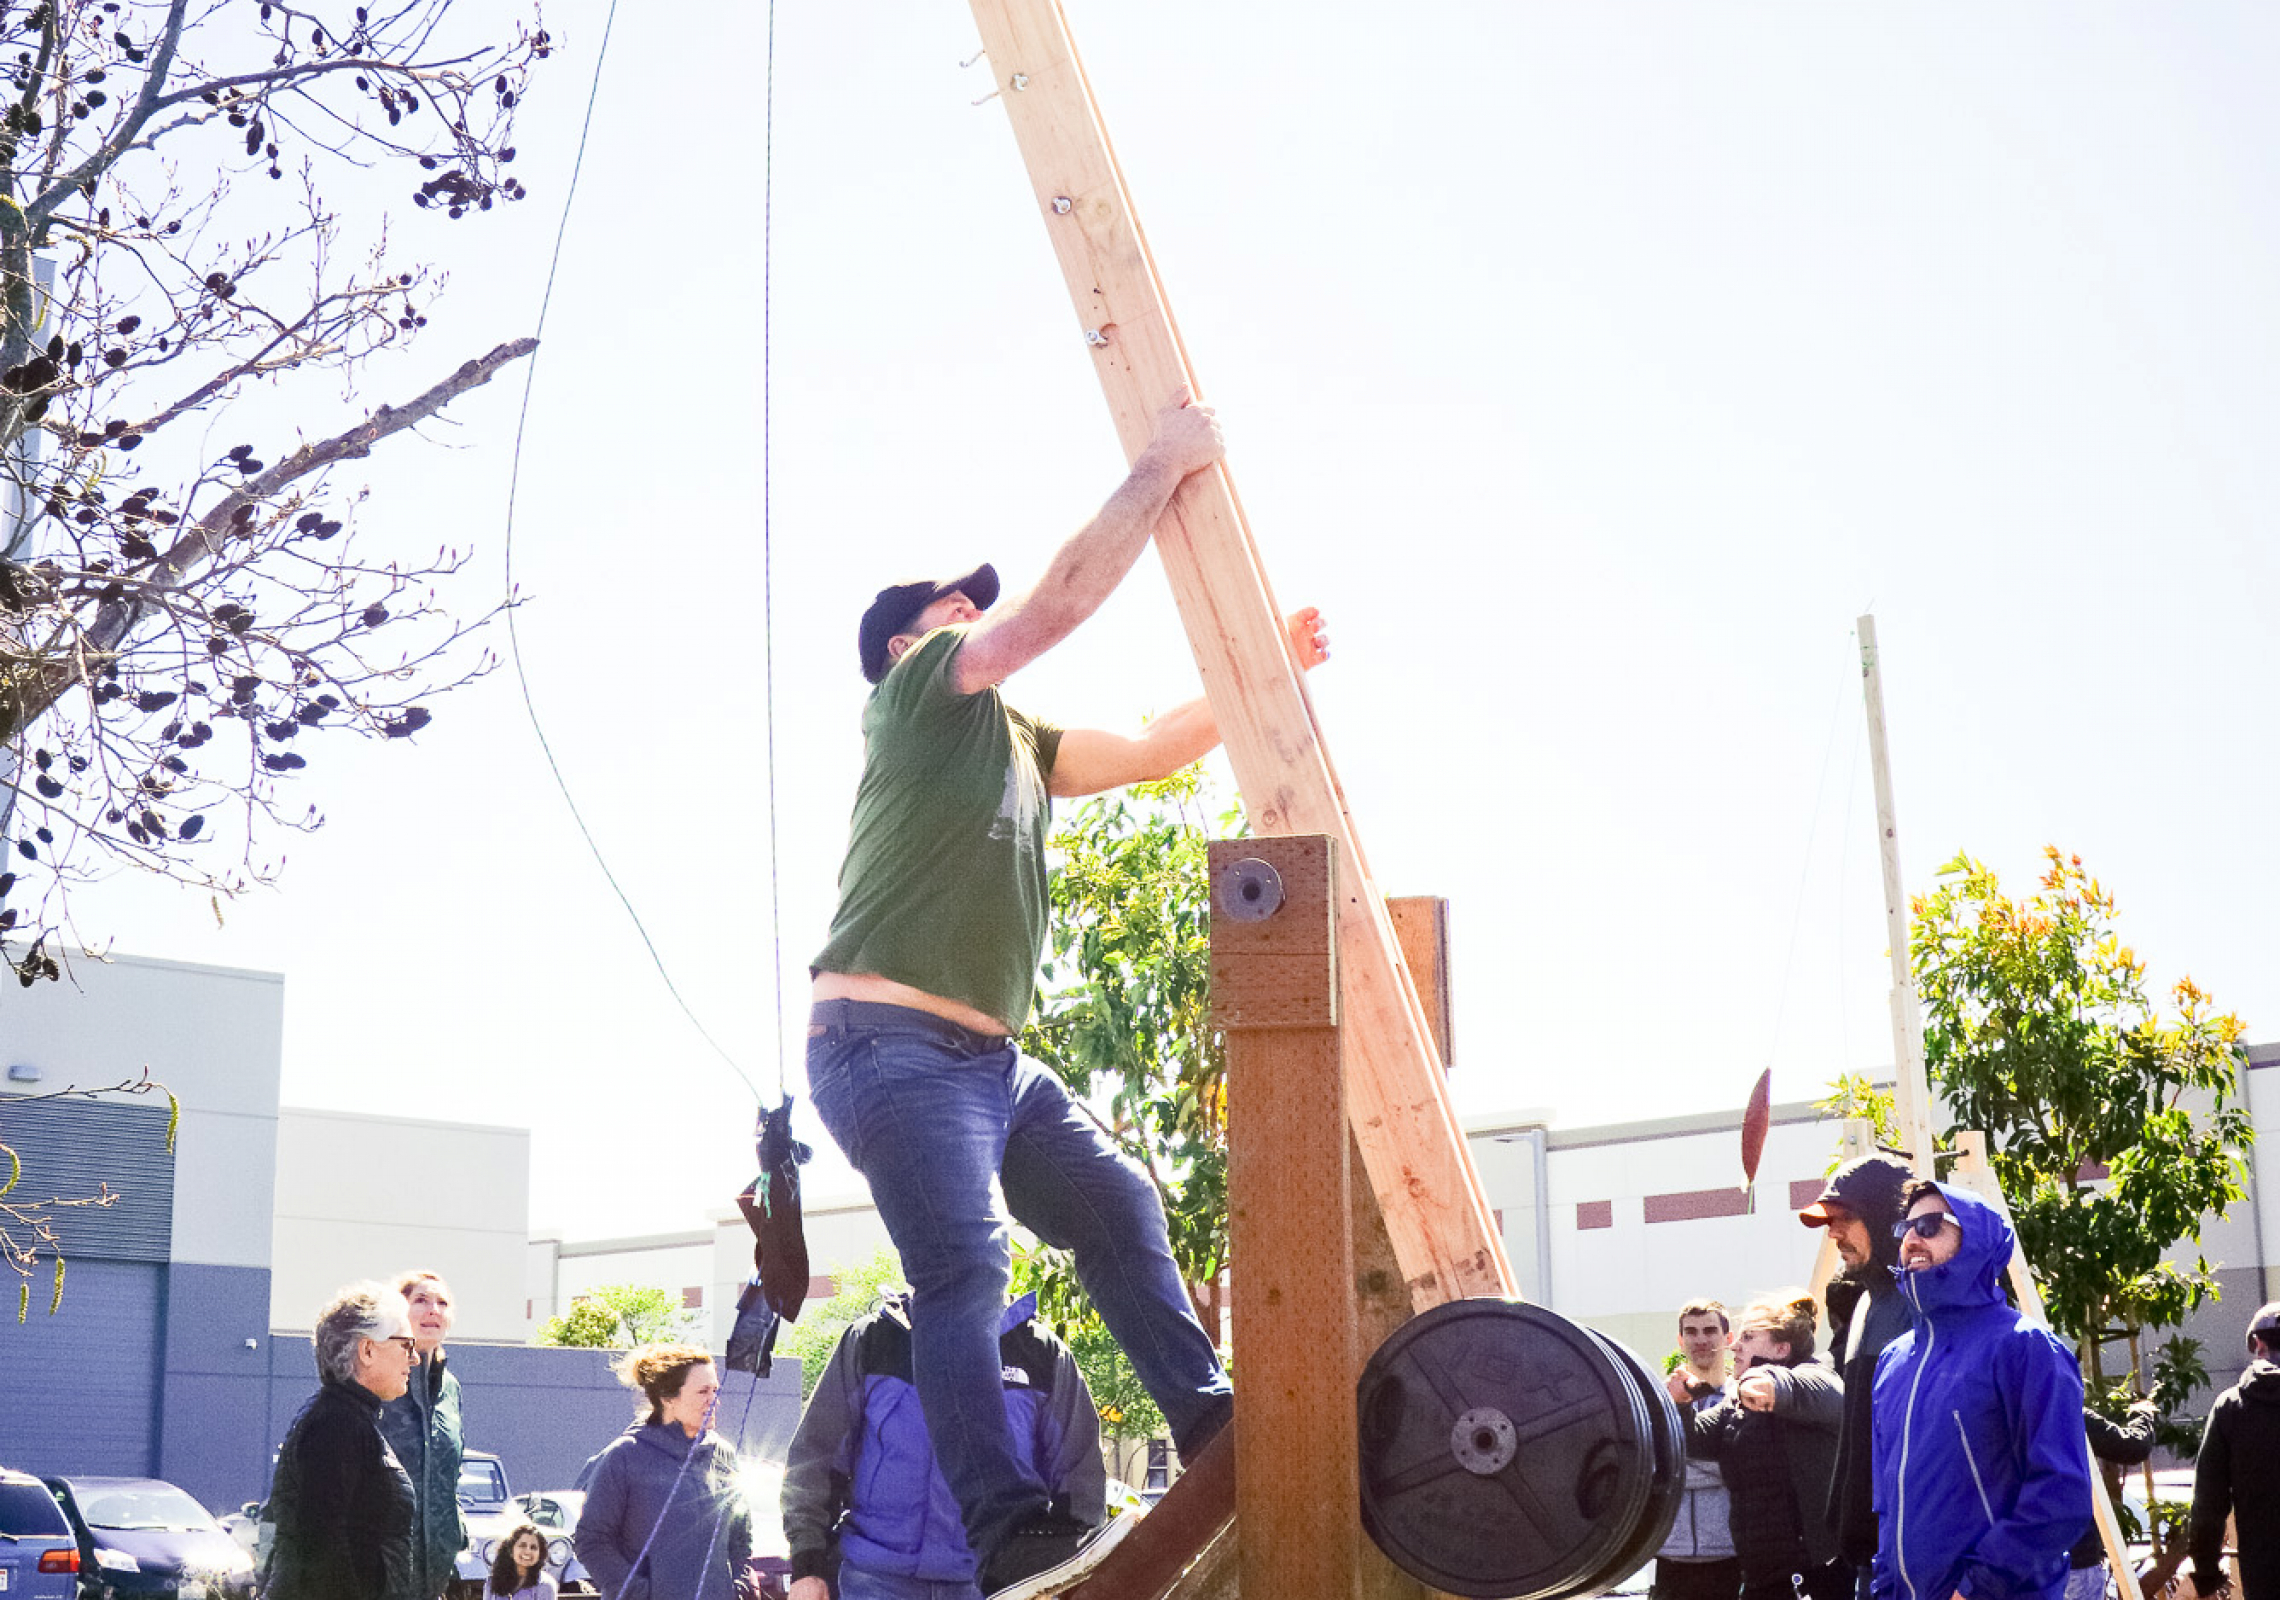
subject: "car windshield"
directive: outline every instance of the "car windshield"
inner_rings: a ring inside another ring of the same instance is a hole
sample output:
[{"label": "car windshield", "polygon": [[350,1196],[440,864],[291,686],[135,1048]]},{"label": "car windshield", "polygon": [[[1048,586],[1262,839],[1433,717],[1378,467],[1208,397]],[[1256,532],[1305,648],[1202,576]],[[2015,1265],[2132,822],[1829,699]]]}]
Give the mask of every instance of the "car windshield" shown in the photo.
[{"label": "car windshield", "polygon": [[111,1530],[208,1530],[217,1526],[206,1511],[181,1490],[171,1485],[156,1483],[126,1487],[76,1490],[82,1515],[90,1527]]},{"label": "car windshield", "polygon": [[11,1537],[68,1535],[69,1527],[51,1493],[42,1485],[22,1483],[0,1483],[0,1536]]},{"label": "car windshield", "polygon": [[574,1530],[585,1496],[577,1490],[551,1493],[529,1494],[519,1497],[518,1502],[534,1524],[545,1530]]},{"label": "car windshield", "polygon": [[507,1487],[502,1469],[495,1460],[470,1459],[463,1462],[457,1492],[458,1499],[465,1505],[502,1504],[508,1499]]}]

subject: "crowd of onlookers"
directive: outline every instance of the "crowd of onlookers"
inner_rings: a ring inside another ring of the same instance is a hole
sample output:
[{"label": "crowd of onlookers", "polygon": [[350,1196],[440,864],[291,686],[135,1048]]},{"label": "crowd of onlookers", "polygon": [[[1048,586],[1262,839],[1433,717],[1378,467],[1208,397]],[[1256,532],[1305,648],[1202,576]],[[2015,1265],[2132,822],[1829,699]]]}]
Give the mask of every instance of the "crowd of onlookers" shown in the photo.
[{"label": "crowd of onlookers", "polygon": [[[2144,1462],[2155,1445],[2152,1407],[2141,1403],[2117,1421],[2089,1408],[2074,1351],[2011,1305],[2003,1287],[2015,1240],[2004,1215],[1966,1189],[1915,1178],[1898,1160],[1874,1154],[1841,1166],[1799,1220],[1825,1232],[1841,1265],[1822,1295],[1780,1290],[1733,1311],[1709,1298],[1682,1306],[1669,1392],[1687,1422],[1687,1474],[1673,1527],[1653,1566],[1655,1600],[2102,1600],[2115,1586],[2092,1514],[2092,1462]],[[454,1316],[450,1288],[424,1271],[344,1289],[319,1315],[314,1337],[321,1382],[282,1444],[266,1516],[275,1524],[260,1578],[265,1600],[434,1600],[449,1590],[467,1537],[456,1495],[463,1451],[459,1390],[443,1347]],[[919,1410],[907,1302],[894,1295],[843,1333],[790,1445],[782,1502],[793,1600],[979,1600],[977,1570]],[[711,1355],[695,1344],[633,1350],[617,1370],[638,1396],[637,1421],[586,1464],[575,1552],[607,1600],[734,1600],[753,1593],[752,1528],[732,1447],[708,1426],[721,1383]],[[2246,1600],[2280,1600],[2280,1302],[2250,1319],[2248,1370],[2212,1407],[2200,1451],[2179,1600],[2210,1600],[2223,1588],[2229,1528]],[[1065,1345],[1036,1322],[1033,1297],[1005,1309],[996,1355],[1007,1420],[1025,1455],[1017,1465],[1071,1524],[1113,1527],[1093,1401]],[[514,1600],[554,1600],[543,1534],[527,1523],[501,1538],[485,1592]],[[2137,1600],[2136,1574],[2120,1574],[2120,1600]]]},{"label": "crowd of onlookers", "polygon": [[[367,1281],[344,1288],[320,1311],[313,1336],[320,1378],[318,1392],[295,1417],[280,1448],[264,1517],[272,1525],[257,1581],[264,1600],[436,1600],[451,1590],[468,1536],[457,1494],[464,1448],[459,1389],[443,1347],[455,1312],[449,1287],[434,1273],[413,1271],[390,1285]],[[710,1353],[692,1344],[663,1344],[632,1351],[617,1369],[639,1396],[637,1421],[590,1460],[580,1478],[586,1497],[575,1535],[577,1556],[609,1600],[728,1600],[751,1591],[751,1520],[736,1478],[736,1452],[708,1424],[720,1382]],[[547,1537],[527,1521],[505,1532],[484,1583],[484,1592],[510,1600],[554,1600],[558,1587],[547,1571]]]},{"label": "crowd of onlookers", "polygon": [[[1799,1220],[1826,1233],[1841,1264],[1820,1300],[1800,1289],[1776,1292],[1732,1312],[1714,1299],[1693,1300],[1678,1312],[1679,1359],[1667,1382],[1688,1423],[1687,1477],[1674,1525],[1654,1564],[1656,1600],[2098,1600],[2115,1586],[2092,1510],[2092,1462],[2143,1463],[2155,1447],[2153,1407],[2142,1402],[2117,1421],[2089,1408],[2075,1352],[2011,1305],[2003,1287],[2015,1242],[2004,1215],[1966,1189],[1916,1178],[1899,1160],[1874,1154],[1841,1166]],[[2208,1600],[2227,1585],[2223,1561],[2229,1522],[2235,1530],[2243,1600],[2280,1600],[2280,1302],[2252,1316],[2247,1373],[2213,1406],[2197,1463],[2180,1600]],[[2119,1574],[2120,1600],[2139,1600],[2137,1574]]]}]

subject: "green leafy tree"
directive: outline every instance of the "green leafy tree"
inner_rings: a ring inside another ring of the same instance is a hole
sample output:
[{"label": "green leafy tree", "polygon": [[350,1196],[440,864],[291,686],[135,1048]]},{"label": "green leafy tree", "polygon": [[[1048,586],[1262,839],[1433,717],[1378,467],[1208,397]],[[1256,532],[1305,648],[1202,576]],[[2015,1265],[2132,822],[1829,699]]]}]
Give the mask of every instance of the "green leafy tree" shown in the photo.
[{"label": "green leafy tree", "polygon": [[599,1286],[578,1297],[569,1311],[542,1324],[535,1342],[540,1345],[591,1348],[626,1348],[687,1338],[694,1332],[698,1316],[667,1290],[645,1285],[617,1284]]},{"label": "green leafy tree", "polygon": [[803,1401],[812,1394],[845,1328],[871,1311],[885,1291],[902,1286],[904,1279],[898,1255],[892,1248],[882,1248],[864,1264],[836,1266],[829,1272],[836,1286],[834,1295],[821,1304],[805,1307],[798,1322],[786,1326],[778,1337],[777,1356],[798,1359],[801,1365]]},{"label": "green leafy tree", "polygon": [[[2170,990],[2174,1013],[2164,1016],[2146,988],[2146,966],[2115,932],[2115,900],[2075,857],[2051,848],[2035,895],[2018,903],[2005,898],[1995,872],[1962,854],[1941,869],[1938,889],[1915,900],[1910,952],[1924,1004],[1926,1065],[1958,1128],[1981,1130],[2055,1328],[2078,1342],[2094,1394],[2108,1394],[2101,1347],[2118,1336],[2129,1339],[2132,1384],[2143,1393],[2141,1332],[2172,1326],[2218,1292],[2209,1264],[2197,1251],[2189,1265],[2168,1258],[2180,1243],[2198,1244],[2202,1220],[2243,1197],[2244,1161],[2254,1132],[2239,1099],[2243,1025],[2186,977]],[[2152,1388],[2172,1406],[2182,1402],[2196,1358],[2171,1346],[2155,1358]]]},{"label": "green leafy tree", "polygon": [[[1051,1067],[1117,1146],[1146,1173],[1164,1203],[1173,1253],[1206,1328],[1218,1327],[1218,1281],[1228,1264],[1224,1049],[1209,1020],[1208,837],[1242,832],[1239,810],[1215,811],[1199,766],[1077,807],[1051,842],[1059,860],[1050,888],[1054,915],[1038,1012],[1021,1039],[1025,1053]],[[1041,1315],[1067,1339],[1111,1440],[1156,1437],[1166,1424],[1080,1287],[1067,1253],[1042,1246],[1016,1255],[1015,1288],[1038,1292]]]},{"label": "green leafy tree", "polygon": [[[1206,822],[1213,808],[1198,767],[1079,806],[1050,843],[1060,860],[1051,885],[1053,916],[1039,1011],[1022,1036],[1023,1051],[1052,1069],[1122,1151],[1143,1168],[1165,1204],[1174,1256],[1197,1298],[1208,1305],[1227,1258],[1224,1048],[1208,1019],[1209,943]],[[1048,1315],[1066,1315],[1078,1301],[1063,1255],[1046,1250],[1024,1258],[1024,1281],[1039,1290]],[[1217,818],[1222,833],[1241,832],[1240,812],[1228,810]]]}]

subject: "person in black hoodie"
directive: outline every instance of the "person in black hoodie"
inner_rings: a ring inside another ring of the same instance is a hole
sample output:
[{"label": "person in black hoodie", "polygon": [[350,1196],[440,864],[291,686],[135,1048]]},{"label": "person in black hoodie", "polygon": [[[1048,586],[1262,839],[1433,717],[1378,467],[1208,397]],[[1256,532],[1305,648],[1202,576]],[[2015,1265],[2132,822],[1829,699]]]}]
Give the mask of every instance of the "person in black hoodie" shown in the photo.
[{"label": "person in black hoodie", "polygon": [[1902,1191],[1914,1174],[1897,1158],[1872,1153],[1837,1168],[1814,1203],[1797,1214],[1807,1228],[1826,1228],[1843,1264],[1828,1296],[1834,1305],[1843,1289],[1853,1291],[1850,1317],[1831,1327],[1830,1354],[1844,1384],[1844,1410],[1825,1512],[1840,1557],[1855,1569],[1863,1600],[1878,1543],[1877,1520],[1872,1506],[1871,1397],[1877,1360],[1885,1348],[1912,1327],[1912,1315],[1892,1276],[1898,1261],[1898,1242],[1892,1230],[1903,1214]]},{"label": "person in black hoodie", "polygon": [[[2086,1407],[2083,1418],[2093,1462],[2112,1464],[2100,1467],[2110,1499],[2120,1501],[2119,1466],[2141,1464],[2149,1458],[2156,1443],[2155,1423],[2156,1412],[2152,1402],[2142,1400],[2131,1406],[2124,1420],[2118,1423]],[[2104,1600],[2110,1580],[2102,1531],[2094,1520],[2070,1552],[2066,1600]]]},{"label": "person in black hoodie", "polygon": [[276,1530],[259,1590],[265,1600],[411,1600],[415,1501],[412,1483],[379,1431],[381,1404],[405,1393],[415,1355],[408,1309],[400,1293],[374,1282],[343,1288],[319,1315],[313,1335],[321,1387],[292,1423],[278,1454],[268,1505]]},{"label": "person in black hoodie", "polygon": [[1836,1556],[1834,1534],[1819,1514],[1823,1486],[1830,1479],[1845,1396],[1836,1374],[1813,1360],[1817,1303],[1800,1288],[1759,1299],[1738,1313],[1734,1338],[1735,1377],[1728,1397],[1688,1417],[1688,1455],[1718,1461],[1729,1491],[1731,1532],[1740,1564],[1743,1600],[1844,1600],[1852,1586],[1852,1570]]},{"label": "person in black hoodie", "polygon": [[2234,1519],[2244,1600],[2280,1600],[2280,1302],[2271,1302],[2257,1310],[2248,1329],[2250,1363],[2238,1382],[2217,1398],[2210,1412],[2196,1464],[2189,1539],[2191,1584],[2202,1600],[2210,1600],[2225,1584],[2222,1557],[2227,1515]]}]

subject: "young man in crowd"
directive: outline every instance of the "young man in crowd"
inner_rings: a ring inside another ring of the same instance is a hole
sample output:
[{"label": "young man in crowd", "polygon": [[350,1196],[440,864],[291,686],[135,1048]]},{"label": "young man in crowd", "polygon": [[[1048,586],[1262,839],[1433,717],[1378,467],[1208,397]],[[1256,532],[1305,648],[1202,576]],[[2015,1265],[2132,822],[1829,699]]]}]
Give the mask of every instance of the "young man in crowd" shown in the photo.
[{"label": "young man in crowd", "polygon": [[[1728,1490],[1717,1462],[1688,1455],[1684,1495],[1669,1536],[1657,1554],[1653,1591],[1654,1600],[1735,1600],[1741,1589],[1741,1569],[1730,1528]],[[1678,1313],[1678,1333],[1682,1362],[1668,1377],[1671,1398],[1683,1409],[1700,1413],[1723,1399],[1728,1374],[1729,1322],[1725,1307],[1714,1298],[1690,1300]]]}]

